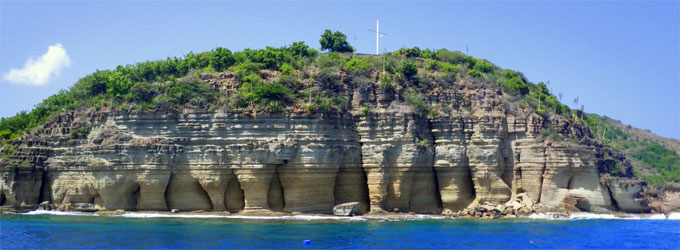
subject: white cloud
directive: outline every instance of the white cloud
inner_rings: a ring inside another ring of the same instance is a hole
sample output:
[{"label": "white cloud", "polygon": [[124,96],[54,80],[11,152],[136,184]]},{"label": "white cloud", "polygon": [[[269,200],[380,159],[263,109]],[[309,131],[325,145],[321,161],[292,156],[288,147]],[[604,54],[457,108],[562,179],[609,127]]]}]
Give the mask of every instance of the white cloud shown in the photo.
[{"label": "white cloud", "polygon": [[36,85],[42,85],[47,83],[53,76],[58,76],[63,68],[69,67],[71,62],[69,57],[61,44],[57,43],[57,44],[49,46],[47,52],[38,58],[37,59],[29,58],[22,69],[12,68],[2,76],[6,81],[17,84]]}]

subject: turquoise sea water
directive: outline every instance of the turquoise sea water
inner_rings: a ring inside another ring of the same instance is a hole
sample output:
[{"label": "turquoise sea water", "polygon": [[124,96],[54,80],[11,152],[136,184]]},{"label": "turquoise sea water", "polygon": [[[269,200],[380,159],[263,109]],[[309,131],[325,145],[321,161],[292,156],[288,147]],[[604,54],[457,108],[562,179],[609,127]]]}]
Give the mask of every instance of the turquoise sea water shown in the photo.
[{"label": "turquoise sea water", "polygon": [[[221,218],[135,218],[90,216],[29,215],[0,215],[0,249],[50,248],[129,249],[165,249],[169,248],[232,249],[254,248],[259,249],[365,249],[538,249],[680,249],[680,220],[638,220],[604,219],[569,220],[509,219],[485,220],[445,219],[432,219],[389,222],[385,221],[275,220]],[[309,246],[304,244],[304,240],[310,240]]]}]

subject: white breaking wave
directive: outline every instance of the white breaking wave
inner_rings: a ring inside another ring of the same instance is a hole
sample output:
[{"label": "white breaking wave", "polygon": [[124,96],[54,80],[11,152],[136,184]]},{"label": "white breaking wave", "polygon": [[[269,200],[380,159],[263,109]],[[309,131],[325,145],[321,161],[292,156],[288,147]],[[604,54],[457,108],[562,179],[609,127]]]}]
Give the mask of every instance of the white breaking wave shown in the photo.
[{"label": "white breaking wave", "polygon": [[654,214],[650,216],[645,217],[647,218],[646,219],[656,220],[660,220],[667,219],[667,217],[663,214]]},{"label": "white breaking wave", "polygon": [[663,220],[667,219],[676,220],[680,220],[680,213],[672,213],[667,217],[663,214],[600,214],[580,212],[578,213],[573,213],[566,217],[562,216],[565,214],[554,213],[532,214],[526,218],[534,219],[555,220],[575,220],[598,219],[609,219],[632,220]]},{"label": "white breaking wave", "polygon": [[419,220],[440,219],[446,219],[447,217],[439,215],[412,214],[392,214],[390,215],[364,215],[360,217],[362,218],[374,220],[391,221]]},{"label": "white breaking wave", "polygon": [[571,219],[627,219],[631,217],[619,217],[612,214],[604,214],[584,213],[573,213],[568,217]]},{"label": "white breaking wave", "polygon": [[569,219],[568,217],[556,216],[560,214],[556,213],[536,213],[528,216],[527,218],[534,219],[556,220],[567,220]]},{"label": "white breaking wave", "polygon": [[304,221],[327,220],[335,220],[358,221],[365,221],[365,218],[357,217],[342,217],[332,216],[312,215],[268,216],[232,215],[209,215],[187,214],[173,214],[151,213],[127,213],[120,215],[113,215],[116,217],[139,218],[215,218],[238,219],[247,219],[270,220],[299,220]]},{"label": "white breaking wave", "polygon": [[116,217],[137,218],[217,218],[228,217],[225,215],[173,215],[169,214],[153,213],[124,213],[126,214],[114,215],[109,215],[112,217]]},{"label": "white breaking wave", "polygon": [[35,211],[30,211],[26,213],[22,213],[22,214],[27,215],[68,215],[87,216],[98,216],[100,215],[94,213],[76,212],[53,211],[50,210],[33,210]]},{"label": "white breaking wave", "polygon": [[680,220],[680,212],[673,212],[669,214],[667,219],[674,220]]}]

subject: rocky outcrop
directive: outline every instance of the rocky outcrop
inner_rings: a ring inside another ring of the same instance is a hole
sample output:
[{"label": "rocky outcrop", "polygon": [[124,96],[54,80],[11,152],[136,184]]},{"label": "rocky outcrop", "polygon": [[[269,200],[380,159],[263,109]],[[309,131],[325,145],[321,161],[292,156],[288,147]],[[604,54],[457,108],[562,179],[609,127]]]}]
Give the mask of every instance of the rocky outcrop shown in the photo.
[{"label": "rocky outcrop", "polygon": [[358,202],[348,202],[350,203],[345,203],[337,205],[333,207],[333,213],[334,215],[343,216],[349,216],[356,215],[361,213],[361,204]]},{"label": "rocky outcrop", "polygon": [[[643,212],[647,209],[640,196],[644,183],[627,175],[615,177],[605,171],[608,165],[621,163],[606,154],[610,149],[592,140],[587,129],[558,118],[551,120],[504,105],[497,93],[481,88],[470,88],[471,83],[458,83],[464,91],[433,92],[426,102],[439,108],[436,115],[427,115],[404,104],[406,92],[367,86],[344,85],[348,108],[342,111],[312,112],[255,113],[241,110],[186,110],[179,112],[140,112],[95,111],[63,113],[10,146],[16,151],[0,158],[0,205],[12,207],[32,207],[46,200],[53,207],[69,208],[77,204],[90,204],[97,209],[181,211],[201,210],[239,212],[276,211],[289,212],[332,213],[335,205],[353,202],[360,209],[351,213],[381,212],[450,213],[461,211],[487,213],[498,206],[511,207],[521,193],[521,202],[540,204],[542,210],[566,210]],[[568,139],[560,140],[547,138],[539,132],[549,124]],[[85,127],[84,135],[76,138],[69,131]],[[514,214],[522,207],[513,207]]]}]

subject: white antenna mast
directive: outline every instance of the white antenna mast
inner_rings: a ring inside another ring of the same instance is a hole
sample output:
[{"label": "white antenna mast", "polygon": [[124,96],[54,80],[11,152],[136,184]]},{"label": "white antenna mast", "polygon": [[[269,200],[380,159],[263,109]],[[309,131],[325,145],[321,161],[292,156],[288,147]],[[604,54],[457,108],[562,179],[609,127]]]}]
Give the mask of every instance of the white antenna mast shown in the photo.
[{"label": "white antenna mast", "polygon": [[379,28],[379,21],[380,20],[376,19],[376,55],[379,55],[379,41],[380,37]]},{"label": "white antenna mast", "polygon": [[379,39],[380,39],[384,36],[382,35],[387,35],[387,33],[383,33],[379,32],[379,21],[380,20],[376,19],[376,30],[372,30],[370,29],[368,30],[372,32],[375,31],[376,33],[376,55],[379,55]]}]

